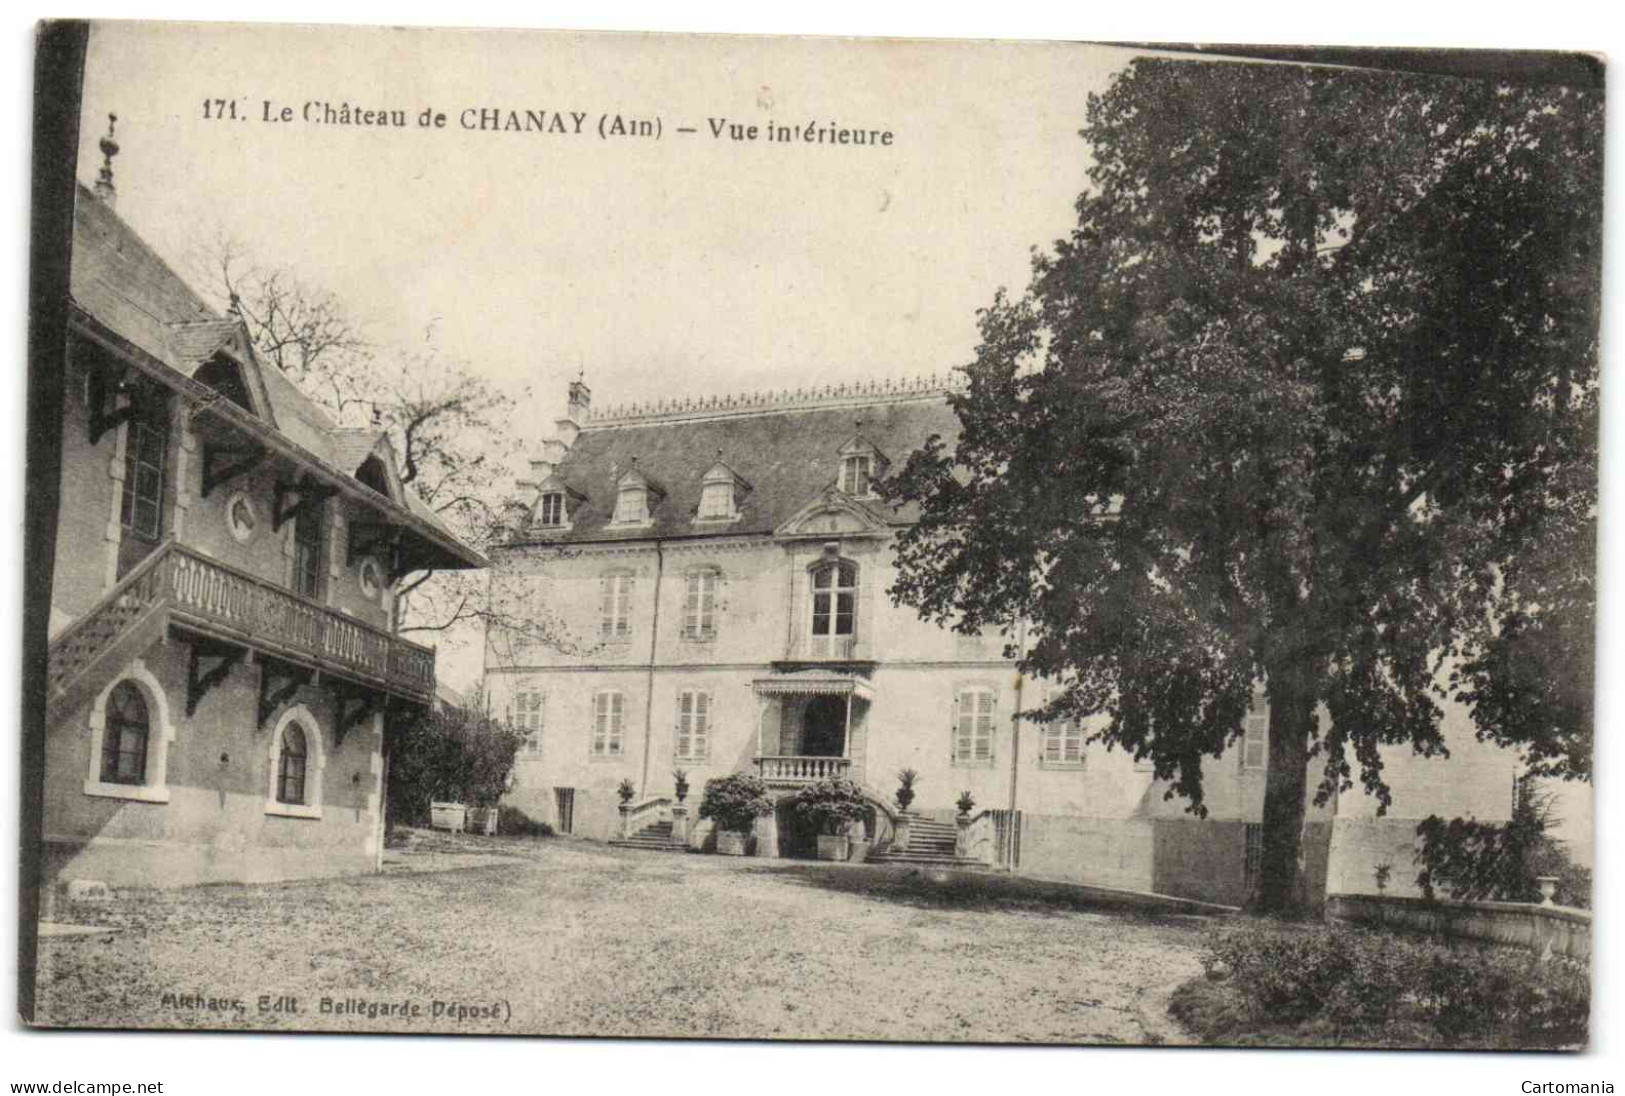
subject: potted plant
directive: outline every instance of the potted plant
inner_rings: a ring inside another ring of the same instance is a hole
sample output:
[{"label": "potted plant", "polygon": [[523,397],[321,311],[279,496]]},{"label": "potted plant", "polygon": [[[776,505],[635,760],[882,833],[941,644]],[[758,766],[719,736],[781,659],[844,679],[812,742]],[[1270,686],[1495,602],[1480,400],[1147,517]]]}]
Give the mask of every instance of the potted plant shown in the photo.
[{"label": "potted plant", "polygon": [[910,768],[904,768],[897,773],[899,785],[895,795],[895,800],[900,811],[907,812],[915,797],[914,787],[919,777],[917,771]]},{"label": "potted plant", "polygon": [[636,794],[635,787],[629,778],[623,778],[617,788],[617,793],[623,806],[629,804]]},{"label": "potted plant", "polygon": [[485,805],[468,807],[466,811],[466,828],[471,832],[489,836],[497,833],[497,810],[494,806]]},{"label": "potted plant", "polygon": [[808,786],[795,793],[791,803],[793,811],[818,829],[818,859],[844,862],[850,855],[849,828],[866,817],[869,807],[857,785],[848,778],[832,777]]},{"label": "potted plant", "polygon": [[758,777],[749,774],[733,773],[706,781],[699,813],[700,819],[713,819],[716,829],[716,851],[721,855],[747,856],[750,833],[756,819],[772,812],[774,803],[767,793],[767,787]]},{"label": "potted plant", "polygon": [[969,790],[963,790],[956,802],[956,807],[961,816],[968,816],[975,806],[975,801]]},{"label": "potted plant", "polygon": [[690,787],[688,780],[688,775],[685,770],[679,769],[673,772],[675,796],[678,803],[684,803]]}]

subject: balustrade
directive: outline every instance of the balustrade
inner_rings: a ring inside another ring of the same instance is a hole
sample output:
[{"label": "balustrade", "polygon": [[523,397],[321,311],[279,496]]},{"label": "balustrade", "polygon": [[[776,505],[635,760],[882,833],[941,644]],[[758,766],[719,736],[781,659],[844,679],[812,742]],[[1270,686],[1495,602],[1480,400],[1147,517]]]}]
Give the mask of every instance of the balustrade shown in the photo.
[{"label": "balustrade", "polygon": [[318,665],[352,671],[365,678],[382,681],[426,699],[433,695],[435,652],[297,596],[290,591],[172,543],[149,556],[98,605],[51,643],[49,672],[52,691],[61,689],[156,602],[165,601],[174,613],[253,645],[308,658]]},{"label": "balustrade", "polygon": [[790,785],[808,784],[835,777],[844,777],[849,775],[851,759],[840,757],[792,756],[760,756],[755,759],[761,779],[767,784]]}]

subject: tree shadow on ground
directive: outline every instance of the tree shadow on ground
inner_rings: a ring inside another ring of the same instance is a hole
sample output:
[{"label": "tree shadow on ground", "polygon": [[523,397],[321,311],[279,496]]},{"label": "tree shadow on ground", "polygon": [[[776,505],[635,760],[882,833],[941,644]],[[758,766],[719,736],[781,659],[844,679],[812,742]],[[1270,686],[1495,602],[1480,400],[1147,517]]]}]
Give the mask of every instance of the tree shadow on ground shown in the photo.
[{"label": "tree shadow on ground", "polygon": [[779,862],[769,866],[751,866],[753,872],[771,876],[786,883],[929,911],[1015,912],[1046,916],[1068,916],[1082,913],[1127,918],[1148,923],[1188,926],[1209,920],[1212,915],[1178,908],[1176,904],[1147,896],[1113,893],[1007,875],[916,867],[853,866]]}]

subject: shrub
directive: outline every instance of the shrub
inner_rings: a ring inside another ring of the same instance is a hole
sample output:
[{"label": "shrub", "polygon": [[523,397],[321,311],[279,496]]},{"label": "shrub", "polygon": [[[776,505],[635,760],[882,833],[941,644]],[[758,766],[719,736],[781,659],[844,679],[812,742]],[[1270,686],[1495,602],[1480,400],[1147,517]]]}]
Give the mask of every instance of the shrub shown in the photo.
[{"label": "shrub", "polygon": [[698,816],[701,819],[713,819],[720,829],[737,832],[749,832],[756,818],[772,813],[773,803],[767,793],[766,785],[757,777],[747,774],[735,773],[707,780]]},{"label": "shrub", "polygon": [[975,801],[970,791],[965,789],[960,795],[956,801],[956,807],[960,813],[968,814],[975,807]]},{"label": "shrub", "polygon": [[636,789],[629,778],[623,778],[618,785],[616,790],[622,804],[627,804],[636,796]]},{"label": "shrub", "polygon": [[1415,828],[1421,843],[1414,860],[1421,868],[1416,880],[1425,897],[1434,898],[1436,886],[1447,890],[1452,898],[1466,901],[1491,900],[1540,902],[1539,876],[1555,876],[1558,880],[1556,900],[1561,905],[1590,908],[1591,871],[1573,862],[1565,843],[1548,832],[1559,824],[1554,812],[1552,793],[1542,791],[1531,774],[1519,780],[1512,818],[1507,823],[1487,823],[1469,819],[1429,816]]},{"label": "shrub", "polygon": [[838,835],[848,824],[864,819],[868,814],[870,809],[866,799],[853,781],[840,777],[831,777],[801,789],[791,798],[791,809],[818,829],[821,834]]},{"label": "shrub", "polygon": [[910,768],[903,768],[897,774],[899,786],[894,798],[900,811],[907,811],[914,799],[916,794],[914,788],[919,779],[917,771]]},{"label": "shrub", "polygon": [[1586,967],[1564,960],[1544,961],[1532,952],[1367,931],[1340,926],[1303,928],[1256,922],[1240,928],[1210,930],[1202,962],[1210,982],[1225,978],[1254,1022],[1294,1025],[1315,1019],[1347,1036],[1377,1038],[1385,1026],[1404,1015],[1422,1021],[1445,1041],[1518,1046],[1584,1043],[1588,1024],[1590,989]]},{"label": "shrub", "polygon": [[498,808],[498,834],[537,837],[554,837],[554,831],[550,824],[532,819],[523,811],[514,807],[505,805]]},{"label": "shrub", "polygon": [[472,704],[462,707],[440,707],[407,724],[400,735],[391,742],[388,760],[387,800],[390,823],[427,824],[431,801],[449,800],[481,807],[493,806],[510,786],[516,756],[525,736],[484,714],[482,707]]}]

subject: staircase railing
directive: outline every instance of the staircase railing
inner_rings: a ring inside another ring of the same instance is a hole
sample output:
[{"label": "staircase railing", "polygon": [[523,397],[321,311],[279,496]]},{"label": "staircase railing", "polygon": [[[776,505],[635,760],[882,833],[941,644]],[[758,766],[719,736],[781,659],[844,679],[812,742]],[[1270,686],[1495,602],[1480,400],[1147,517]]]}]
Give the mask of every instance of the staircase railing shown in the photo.
[{"label": "staircase railing", "polygon": [[128,573],[94,606],[50,642],[48,653],[48,695],[53,698],[63,695],[71,683],[92,664],[99,655],[164,599],[166,573],[162,566],[175,546],[172,539],[167,539]]},{"label": "staircase railing", "polygon": [[672,801],[669,797],[655,797],[637,804],[623,803],[620,807],[620,839],[627,840],[650,824],[669,820]]}]

